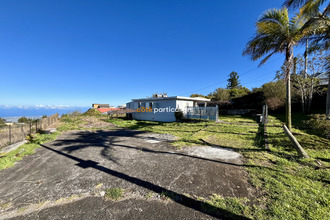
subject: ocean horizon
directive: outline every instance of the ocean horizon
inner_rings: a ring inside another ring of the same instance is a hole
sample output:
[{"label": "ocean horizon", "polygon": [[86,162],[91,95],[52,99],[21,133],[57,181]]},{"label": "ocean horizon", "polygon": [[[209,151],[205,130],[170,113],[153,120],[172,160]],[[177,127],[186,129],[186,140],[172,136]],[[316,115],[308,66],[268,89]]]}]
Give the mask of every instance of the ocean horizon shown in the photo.
[{"label": "ocean horizon", "polygon": [[0,118],[6,119],[7,121],[16,122],[21,117],[34,118],[32,119],[40,118],[45,115],[48,116],[58,113],[59,115],[71,113],[77,111],[81,112],[82,113],[88,110],[90,108],[88,107],[79,107],[59,108],[16,108],[12,107],[14,108],[0,108]]}]

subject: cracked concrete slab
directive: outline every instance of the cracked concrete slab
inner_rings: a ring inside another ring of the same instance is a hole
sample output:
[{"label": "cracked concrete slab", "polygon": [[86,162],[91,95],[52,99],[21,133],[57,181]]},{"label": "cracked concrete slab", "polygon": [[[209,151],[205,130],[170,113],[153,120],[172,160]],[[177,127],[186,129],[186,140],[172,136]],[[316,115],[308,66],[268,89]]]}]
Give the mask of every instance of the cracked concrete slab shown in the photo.
[{"label": "cracked concrete slab", "polygon": [[[50,219],[80,219],[79,216],[84,216],[88,219],[96,218],[119,219],[130,217],[137,219],[149,217],[167,219],[176,214],[185,213],[186,218],[195,219],[220,217],[201,208],[207,206],[207,204],[196,200],[194,196],[206,198],[214,193],[225,196],[254,198],[255,191],[247,181],[247,173],[240,157],[232,157],[225,160],[218,157],[212,157],[212,153],[198,150],[194,148],[178,150],[169,144],[172,137],[157,137],[152,133],[122,129],[87,131],[72,131],[59,136],[57,140],[48,143],[37,149],[35,154],[27,156],[13,167],[0,171],[0,204],[11,203],[9,207],[0,210],[0,218],[14,213],[14,217],[18,219],[42,219],[46,216]],[[94,196],[95,186],[102,184],[103,189],[118,187],[129,191],[134,196],[122,201],[110,202],[98,197]],[[44,200],[52,202],[78,194],[92,194],[87,198],[58,206],[50,207],[23,215],[19,210],[32,204],[37,204]],[[142,199],[150,193],[161,195],[164,191],[171,196],[171,202],[165,205],[161,198],[152,200]],[[147,139],[159,138],[157,143],[147,143]],[[221,210],[222,214],[227,211]]]}]

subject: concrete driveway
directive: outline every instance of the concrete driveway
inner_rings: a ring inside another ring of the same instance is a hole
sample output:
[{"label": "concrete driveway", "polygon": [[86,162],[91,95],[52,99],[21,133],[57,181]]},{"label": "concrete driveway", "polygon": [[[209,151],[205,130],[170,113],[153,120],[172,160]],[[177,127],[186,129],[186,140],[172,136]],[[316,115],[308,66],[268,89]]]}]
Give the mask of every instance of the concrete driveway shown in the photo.
[{"label": "concrete driveway", "polygon": [[[217,148],[210,147],[199,150],[195,148],[178,150],[169,144],[173,138],[169,135],[163,135],[123,129],[112,129],[110,130],[84,131],[72,131],[59,136],[57,140],[48,143],[37,149],[36,153],[26,157],[13,167],[0,171],[0,200],[1,206],[0,219],[150,219],[205,219],[222,218],[245,219],[244,217],[235,215],[224,210],[217,209],[197,199],[199,197],[208,197],[214,193],[225,196],[253,198],[255,191],[247,181],[247,176],[241,157],[237,157],[237,153],[219,149],[220,157],[216,157]],[[114,187],[122,188],[124,192],[123,197],[116,201],[104,199],[104,190]]]}]

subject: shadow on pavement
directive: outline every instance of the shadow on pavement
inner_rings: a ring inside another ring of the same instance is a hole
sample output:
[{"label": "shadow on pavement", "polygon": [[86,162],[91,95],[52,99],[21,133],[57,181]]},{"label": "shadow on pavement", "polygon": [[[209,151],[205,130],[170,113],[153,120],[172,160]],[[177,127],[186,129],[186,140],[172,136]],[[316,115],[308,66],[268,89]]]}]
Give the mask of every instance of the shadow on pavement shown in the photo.
[{"label": "shadow on pavement", "polygon": [[44,145],[40,145],[44,148],[49,150],[78,162],[76,165],[84,169],[88,168],[92,168],[129,182],[145,188],[159,194],[165,193],[175,202],[200,212],[216,218],[227,219],[250,219],[243,216],[237,215],[233,213],[223,209],[215,207],[207,203],[200,201],[194,199],[165,188],[154,184],[150,182],[142,180],[138,178],[130,176],[126,174],[98,165],[98,162],[90,160],[84,160],[55,149],[48,147]]},{"label": "shadow on pavement", "polygon": [[[242,167],[247,167],[262,168],[271,170],[275,170],[271,168],[263,166],[234,163],[211,159],[190,155],[179,152],[174,152],[157,150],[153,150],[149,148],[141,147],[137,147],[120,144],[121,140],[117,141],[116,139],[120,137],[132,137],[141,139],[145,138],[138,135],[145,133],[149,133],[144,131],[136,131],[125,129],[121,129],[119,130],[110,130],[108,131],[100,130],[95,133],[85,132],[81,132],[76,139],[68,140],[57,140],[53,142],[53,146],[64,146],[63,151],[70,153],[74,151],[80,150],[91,146],[98,147],[102,147],[101,156],[117,164],[119,164],[117,160],[111,153],[112,147],[116,147],[132,149],[140,150],[147,153],[162,154],[168,154],[182,156],[200,160],[207,161],[235,166]],[[265,149],[244,149],[244,151],[265,151]],[[220,146],[214,146],[217,147],[227,149],[232,149],[227,147],[218,145]],[[211,147],[213,145],[203,140],[201,140]],[[70,146],[70,145],[79,143],[76,145]]]}]

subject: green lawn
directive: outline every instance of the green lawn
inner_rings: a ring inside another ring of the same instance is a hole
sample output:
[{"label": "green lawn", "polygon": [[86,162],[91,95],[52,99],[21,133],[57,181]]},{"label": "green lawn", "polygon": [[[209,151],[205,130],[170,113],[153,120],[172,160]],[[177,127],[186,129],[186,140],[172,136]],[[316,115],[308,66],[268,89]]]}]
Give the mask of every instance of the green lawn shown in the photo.
[{"label": "green lawn", "polygon": [[280,116],[269,116],[269,125],[268,130],[270,151],[264,150],[263,128],[256,123],[254,117],[230,116],[223,116],[219,118],[227,124],[211,122],[185,123],[168,123],[137,121],[133,120],[113,119],[109,121],[121,127],[161,133],[171,133],[179,138],[173,145],[177,147],[200,145],[204,143],[201,139],[209,143],[236,150],[244,155],[246,168],[249,174],[249,180],[253,186],[257,188],[259,192],[254,201],[250,201],[246,198],[224,198],[219,195],[214,195],[209,198],[199,198],[210,204],[227,210],[233,213],[256,219],[329,219],[330,213],[330,191],[329,187],[330,179],[329,169],[316,169],[307,163],[314,163],[314,159],[318,159],[326,166],[330,167],[330,140],[315,135],[311,132],[298,129],[303,117],[293,121],[293,132],[298,140],[312,159],[307,160],[299,158],[291,143],[284,133],[282,127],[277,127],[283,123]]}]

